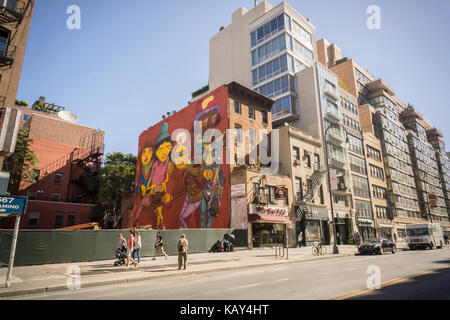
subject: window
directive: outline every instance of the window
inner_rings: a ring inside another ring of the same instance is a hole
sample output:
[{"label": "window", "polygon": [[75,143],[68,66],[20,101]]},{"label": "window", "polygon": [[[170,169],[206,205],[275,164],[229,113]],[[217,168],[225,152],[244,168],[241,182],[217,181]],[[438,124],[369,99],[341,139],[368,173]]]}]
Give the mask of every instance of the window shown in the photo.
[{"label": "window", "polygon": [[30,117],[30,115],[24,114],[22,118],[22,122],[23,120],[24,122],[28,120]]},{"label": "window", "polygon": [[386,219],[388,219],[388,208],[380,206],[375,206],[377,218]]},{"label": "window", "polygon": [[37,226],[38,224],[40,213],[39,211],[31,211],[29,215],[28,224],[28,226],[33,227],[33,226]]},{"label": "window", "polygon": [[41,171],[37,169],[33,169],[34,175],[35,173],[35,179],[34,177],[35,183],[39,182],[40,172]]},{"label": "window", "polygon": [[324,197],[323,190],[323,186],[321,185],[319,190],[318,199],[319,204],[324,204]]},{"label": "window", "polygon": [[386,188],[381,187],[374,185],[373,186],[373,195],[375,198],[386,199]]},{"label": "window", "polygon": [[311,34],[302,27],[294,20],[292,20],[293,24],[292,25],[293,32],[300,38],[304,41],[308,43],[312,43],[312,41]]},{"label": "window", "polygon": [[2,0],[4,1],[0,1],[0,5],[4,6],[5,7],[10,10],[15,11],[16,9],[17,4],[17,0]]},{"label": "window", "polygon": [[51,199],[52,201],[56,201],[56,202],[60,201],[60,198],[61,194],[59,193],[52,193],[52,197]]},{"label": "window", "polygon": [[253,198],[259,201],[260,184],[258,183],[253,183]]},{"label": "window", "polygon": [[367,173],[366,169],[366,165],[364,159],[359,158],[349,154],[349,158],[350,166],[351,171],[356,172],[361,174],[365,174]]},{"label": "window", "polygon": [[303,200],[302,180],[302,179],[298,177],[295,177],[295,195],[297,200]]},{"label": "window", "polygon": [[258,92],[268,97],[274,97],[290,91],[295,93],[296,89],[295,82],[295,78],[290,75],[286,75],[282,77],[274,80],[270,82],[255,89]]},{"label": "window", "polygon": [[304,163],[307,168],[311,168],[311,162],[310,155],[305,153],[304,156]]},{"label": "window", "polygon": [[[272,60],[265,64],[257,68],[252,71],[252,75],[253,85],[255,85],[259,83],[269,79],[287,70],[288,68],[288,59],[293,60],[291,56],[286,54]],[[290,68],[292,71],[292,61],[289,61]]]},{"label": "window", "polygon": [[278,37],[253,50],[251,54],[252,54],[252,65],[255,65],[274,56],[286,48],[287,42],[289,42],[289,36],[282,35]]},{"label": "window", "polygon": [[72,226],[76,224],[76,213],[70,213],[68,215],[67,224],[68,228],[70,226]]},{"label": "window", "polygon": [[373,218],[371,203],[369,202],[357,200],[355,200],[355,209],[358,214],[358,217],[367,218]]},{"label": "window", "polygon": [[287,96],[277,100],[276,100],[274,106],[273,104],[272,112],[272,116],[274,119],[281,118],[281,117],[286,115],[297,114],[296,110],[296,98],[292,96]]},{"label": "window", "polygon": [[267,111],[263,111],[261,112],[262,118],[262,120],[264,124],[268,124],[268,115]]},{"label": "window", "polygon": [[54,184],[59,185],[61,185],[63,180],[63,173],[61,173],[57,172],[56,174],[55,172],[54,183]]},{"label": "window", "polygon": [[352,174],[354,195],[360,197],[368,198],[370,197],[368,180],[365,178],[360,177]]},{"label": "window", "polygon": [[55,218],[54,228],[59,228],[63,227],[64,213],[65,212],[57,212]]},{"label": "window", "polygon": [[242,126],[238,125],[240,124],[235,124],[236,136],[236,140],[238,145],[240,145],[242,142]]},{"label": "window", "polygon": [[294,47],[293,49],[296,54],[304,58],[308,61],[312,62],[313,60],[313,55],[312,51],[305,47],[305,46],[295,39],[294,40],[293,47]]},{"label": "window", "polygon": [[248,114],[249,118],[254,119],[255,119],[255,110],[253,106],[248,106]]},{"label": "window", "polygon": [[380,151],[372,147],[367,145],[367,155],[368,157],[376,160],[381,161],[381,155]]},{"label": "window", "polygon": [[252,47],[261,42],[265,40],[279,31],[283,30],[285,27],[285,22],[287,22],[289,28],[289,18],[283,14],[282,14],[260,27],[256,30],[251,33],[251,45]]},{"label": "window", "polygon": [[5,56],[7,53],[8,49],[8,45],[10,34],[10,33],[8,30],[0,28],[0,54],[1,56]]},{"label": "window", "polygon": [[239,101],[235,99],[234,102],[234,107],[235,113],[236,113],[240,114],[241,112],[241,106],[240,101]]},{"label": "window", "polygon": [[384,181],[384,173],[383,169],[378,167],[371,164],[370,165],[370,174],[371,176],[379,179]]},{"label": "window", "polygon": [[320,168],[320,156],[318,154],[314,154],[314,170],[319,170]]},{"label": "window", "polygon": [[293,157],[294,159],[292,160],[300,160],[300,151],[298,147],[293,147]]},{"label": "window", "polygon": [[348,141],[348,149],[356,153],[363,155],[363,147],[362,140],[351,135],[347,135]]}]

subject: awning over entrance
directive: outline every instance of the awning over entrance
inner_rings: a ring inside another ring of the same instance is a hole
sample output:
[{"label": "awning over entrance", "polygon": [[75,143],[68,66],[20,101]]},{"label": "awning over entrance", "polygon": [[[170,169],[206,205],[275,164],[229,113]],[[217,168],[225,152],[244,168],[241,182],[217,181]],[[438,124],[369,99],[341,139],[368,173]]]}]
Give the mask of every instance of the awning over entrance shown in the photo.
[{"label": "awning over entrance", "polygon": [[252,222],[263,222],[270,223],[287,224],[291,224],[291,221],[289,217],[285,216],[280,216],[261,214],[250,214],[249,217],[249,221]]}]

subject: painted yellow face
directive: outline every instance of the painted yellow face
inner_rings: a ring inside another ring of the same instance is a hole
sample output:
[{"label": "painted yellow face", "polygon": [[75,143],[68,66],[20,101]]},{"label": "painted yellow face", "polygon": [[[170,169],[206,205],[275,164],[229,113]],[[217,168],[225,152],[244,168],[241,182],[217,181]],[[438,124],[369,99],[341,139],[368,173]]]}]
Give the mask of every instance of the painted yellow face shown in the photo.
[{"label": "painted yellow face", "polygon": [[141,161],[143,165],[148,165],[150,162],[152,158],[153,153],[153,149],[151,148],[145,148],[142,153],[141,157]]},{"label": "painted yellow face", "polygon": [[173,147],[171,142],[163,142],[156,151],[156,156],[161,162],[165,162],[167,159]]}]

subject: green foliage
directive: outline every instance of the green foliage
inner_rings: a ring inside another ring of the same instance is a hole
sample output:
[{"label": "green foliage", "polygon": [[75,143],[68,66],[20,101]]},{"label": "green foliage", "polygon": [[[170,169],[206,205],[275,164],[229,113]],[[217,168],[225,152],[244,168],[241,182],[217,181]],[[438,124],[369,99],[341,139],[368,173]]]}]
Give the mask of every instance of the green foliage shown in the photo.
[{"label": "green foliage", "polygon": [[99,191],[98,207],[93,214],[97,218],[103,216],[107,220],[120,215],[121,211],[122,198],[126,194],[134,191],[135,178],[136,174],[136,156],[131,154],[127,154],[116,152],[106,154],[104,165],[100,170],[99,181],[100,190]]},{"label": "green foliage", "polygon": [[48,109],[44,104],[36,104],[34,105],[33,105],[32,109],[38,111],[43,112],[49,114],[51,113]]},{"label": "green foliage", "polygon": [[196,98],[195,97],[200,95],[208,91],[209,89],[209,85],[207,85],[203,87],[196,91],[192,92],[192,98]]},{"label": "green foliage", "polygon": [[30,147],[33,142],[33,139],[29,138],[29,129],[21,126],[18,132],[15,151],[11,156],[7,157],[4,164],[5,170],[10,172],[10,182],[8,191],[12,194],[17,194],[21,182],[34,182],[37,175],[33,170],[35,169],[39,161],[36,155]]},{"label": "green foliage", "polygon": [[21,106],[25,106],[25,107],[29,106],[29,103],[27,101],[23,100],[16,99],[15,102],[16,105]]},{"label": "green foliage", "polygon": [[348,60],[348,57],[343,57],[345,58],[340,59],[335,62],[335,65],[337,65],[344,62]]}]

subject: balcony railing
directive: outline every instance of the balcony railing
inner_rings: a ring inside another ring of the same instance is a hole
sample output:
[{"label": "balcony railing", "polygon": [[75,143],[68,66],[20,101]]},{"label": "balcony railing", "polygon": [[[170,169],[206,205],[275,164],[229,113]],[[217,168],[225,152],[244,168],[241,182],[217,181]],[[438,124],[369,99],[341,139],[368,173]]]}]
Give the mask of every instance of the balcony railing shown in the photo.
[{"label": "balcony railing", "polygon": [[15,1],[8,0],[5,2],[0,2],[0,24],[5,24],[14,22],[21,21],[25,13],[27,5],[24,1],[17,0]]},{"label": "balcony railing", "polygon": [[6,67],[11,66],[14,60],[14,56],[16,51],[16,46],[13,45],[9,45],[5,48],[7,49],[0,49],[0,67]]}]

